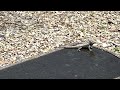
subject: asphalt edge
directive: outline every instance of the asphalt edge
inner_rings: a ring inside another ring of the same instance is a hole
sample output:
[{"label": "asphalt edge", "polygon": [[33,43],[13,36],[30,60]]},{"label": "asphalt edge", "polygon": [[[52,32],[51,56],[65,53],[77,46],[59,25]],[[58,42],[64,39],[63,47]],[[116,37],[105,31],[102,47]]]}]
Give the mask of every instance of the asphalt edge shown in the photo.
[{"label": "asphalt edge", "polygon": [[37,55],[33,56],[29,58],[23,59],[21,59],[21,62],[13,63],[15,64],[8,65],[4,67],[1,67],[0,70],[2,70],[10,67],[18,64],[24,63],[24,62],[32,60],[40,57],[43,56],[47,55],[51,53],[56,52],[63,49],[64,48],[57,48],[55,49],[54,49],[48,52],[44,53],[41,54],[41,53]]}]

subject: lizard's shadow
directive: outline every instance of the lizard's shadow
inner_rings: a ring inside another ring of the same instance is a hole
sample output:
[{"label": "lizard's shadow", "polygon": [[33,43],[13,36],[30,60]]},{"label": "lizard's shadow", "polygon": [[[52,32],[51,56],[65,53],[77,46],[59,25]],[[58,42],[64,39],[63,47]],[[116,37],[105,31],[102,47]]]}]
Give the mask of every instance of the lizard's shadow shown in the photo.
[{"label": "lizard's shadow", "polygon": [[[77,51],[77,49],[64,49],[68,51],[66,54],[70,54],[69,53],[74,57],[78,57],[79,59],[78,54],[79,56],[85,58],[83,57],[88,57],[85,59],[92,59],[94,61],[98,61],[108,59],[106,60],[112,59],[108,56],[113,56],[115,55],[110,54],[112,53],[107,52],[104,50],[94,47],[93,46],[92,51],[88,51],[90,50],[86,48],[82,48],[80,51]],[[115,57],[118,58],[118,57],[115,56]]]},{"label": "lizard's shadow", "polygon": [[79,52],[77,48],[64,48],[67,50],[72,51],[72,52],[68,52],[72,55],[72,53],[74,50],[75,52],[73,53],[81,53],[81,52],[86,54],[90,56],[91,57],[95,57],[94,47],[91,52],[90,50],[89,52],[89,49],[87,48],[81,48]]}]

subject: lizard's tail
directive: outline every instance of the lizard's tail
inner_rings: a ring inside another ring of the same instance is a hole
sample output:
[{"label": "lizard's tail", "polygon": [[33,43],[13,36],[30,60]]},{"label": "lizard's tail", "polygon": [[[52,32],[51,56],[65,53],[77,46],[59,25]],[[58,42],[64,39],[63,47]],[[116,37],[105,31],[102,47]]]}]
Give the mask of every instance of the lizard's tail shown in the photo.
[{"label": "lizard's tail", "polygon": [[77,48],[79,47],[73,46],[63,46],[65,47],[61,47],[63,48],[70,49]]}]

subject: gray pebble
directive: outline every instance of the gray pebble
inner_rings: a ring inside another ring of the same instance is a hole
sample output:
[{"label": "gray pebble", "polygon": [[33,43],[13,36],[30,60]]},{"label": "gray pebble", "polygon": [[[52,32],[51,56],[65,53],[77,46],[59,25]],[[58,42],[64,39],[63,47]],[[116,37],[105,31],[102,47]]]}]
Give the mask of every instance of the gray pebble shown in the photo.
[{"label": "gray pebble", "polygon": [[0,41],[5,39],[5,36],[4,35],[0,35]]}]

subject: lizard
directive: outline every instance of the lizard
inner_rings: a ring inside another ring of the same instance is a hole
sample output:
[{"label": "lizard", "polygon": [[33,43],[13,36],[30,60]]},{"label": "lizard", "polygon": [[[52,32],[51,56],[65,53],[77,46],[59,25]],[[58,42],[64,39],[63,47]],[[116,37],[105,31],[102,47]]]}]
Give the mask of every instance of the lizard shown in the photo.
[{"label": "lizard", "polygon": [[64,46],[63,47],[63,48],[68,49],[77,48],[77,51],[79,51],[83,48],[84,49],[89,49],[87,50],[92,51],[92,47],[94,43],[95,42],[90,41],[88,42],[83,43],[79,43],[76,45]]}]

